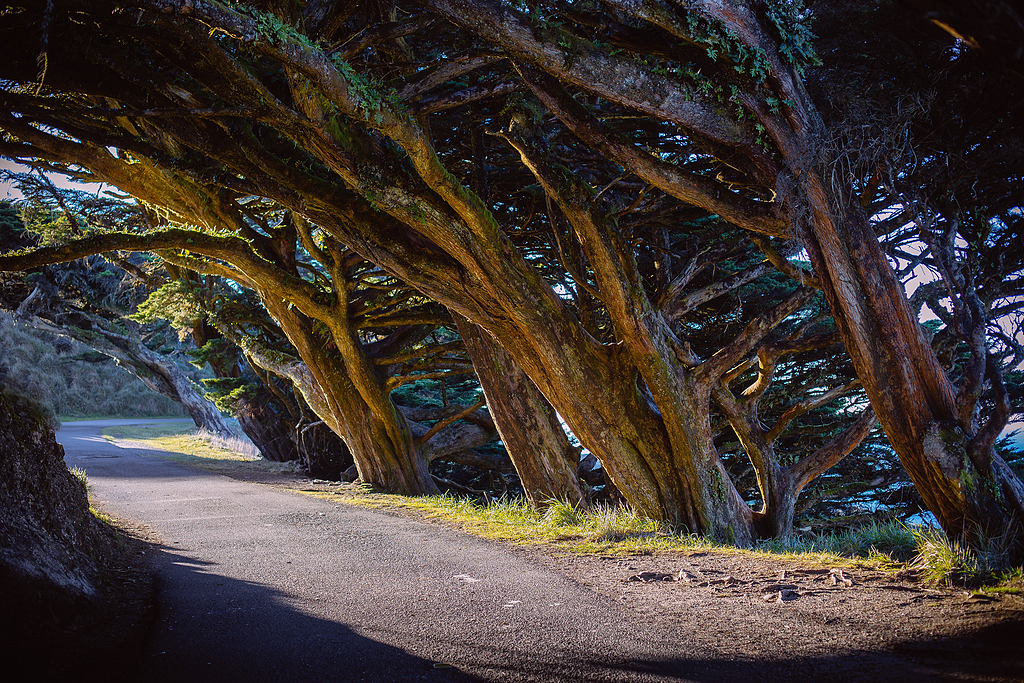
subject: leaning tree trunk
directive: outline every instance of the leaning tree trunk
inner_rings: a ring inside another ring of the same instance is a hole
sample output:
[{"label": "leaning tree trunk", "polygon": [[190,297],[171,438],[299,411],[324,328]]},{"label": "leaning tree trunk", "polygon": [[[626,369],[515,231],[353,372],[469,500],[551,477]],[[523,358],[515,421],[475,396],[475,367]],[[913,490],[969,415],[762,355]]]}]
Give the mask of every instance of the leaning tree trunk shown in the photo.
[{"label": "leaning tree trunk", "polygon": [[20,318],[26,323],[38,329],[62,336],[68,336],[99,352],[112,358],[121,366],[137,377],[152,390],[181,404],[198,427],[221,437],[234,436],[217,407],[199,392],[185,374],[165,357],[150,350],[136,336],[108,329],[103,320],[91,315],[92,329],[86,330],[74,325],[59,325],[34,315]]},{"label": "leaning tree trunk", "polygon": [[821,176],[807,172],[803,189],[814,219],[803,224],[803,235],[813,266],[818,273],[843,340],[880,423],[924,501],[949,536],[973,542],[1008,536],[1021,541],[1024,516],[1024,487],[1002,458],[990,448],[980,453],[970,447],[975,430],[971,425],[958,424],[956,395],[918,323],[863,211],[855,202],[829,203]]},{"label": "leaning tree trunk", "polygon": [[[263,377],[256,373],[256,377],[244,391],[232,397],[226,411],[237,419],[240,428],[258,449],[264,459],[276,462],[283,462],[299,459],[299,453],[293,438],[294,433],[293,424],[300,412],[292,405],[284,405],[289,399],[270,385],[272,377]],[[192,325],[192,339],[217,378],[239,380],[243,377],[244,353],[212,325],[204,320]],[[173,265],[166,264],[168,271],[183,280]]]},{"label": "leaning tree trunk", "polygon": [[233,410],[241,428],[259,449],[265,459],[277,462],[300,460],[310,477],[333,480],[339,480],[342,473],[354,463],[346,444],[313,412],[310,418],[308,407],[301,405],[301,396],[291,397],[261,386],[252,397],[242,397],[234,403]]},{"label": "leaning tree trunk", "polygon": [[264,443],[272,450],[272,456],[264,455],[267,459],[281,461],[300,460],[311,477],[334,480],[341,480],[341,474],[353,465],[353,458],[343,440],[322,420],[311,409],[294,387],[287,389],[276,385],[276,376],[268,372],[262,377],[254,361],[247,358],[246,362],[252,367],[260,382],[261,386],[253,400],[246,401],[237,408],[239,422],[246,432],[262,450]]},{"label": "leaning tree trunk", "polygon": [[[540,45],[528,30],[523,31],[497,3],[479,2],[471,14],[448,0],[424,0],[450,20],[496,42],[516,56],[605,98],[647,112],[653,101],[658,115],[702,136],[721,141],[731,153],[741,153],[776,195],[777,217],[761,215],[753,206],[719,201],[732,193],[709,187],[705,179],[682,175],[630,144],[620,144],[604,133],[595,134],[593,122],[573,109],[573,101],[561,106],[530,81],[531,88],[576,134],[643,179],[686,202],[692,202],[740,226],[772,236],[797,236],[804,242],[847,349],[878,418],[915,485],[948,534],[953,537],[1010,537],[1024,543],[1024,485],[991,447],[992,428],[984,435],[971,424],[957,424],[957,397],[925,339],[861,207],[844,195],[851,192],[848,181],[819,147],[829,136],[794,64],[784,59],[775,33],[763,28],[758,4],[726,0],[687,3],[687,12],[705,19],[738,39],[748,55],[758,53],[771,74],[759,84],[774,90],[774,97],[785,105],[776,111],[767,106],[763,91],[737,91],[733,99],[749,111],[776,147],[779,166],[765,155],[764,145],[716,126],[724,121],[691,107],[700,97],[655,97],[644,88],[655,82],[637,78],[630,88],[618,87],[631,64],[606,60],[614,69],[582,58],[560,59],[553,45]],[[635,14],[684,39],[692,38],[685,24],[659,10],[659,4],[607,1],[627,14]]]},{"label": "leaning tree trunk", "polygon": [[716,392],[716,400],[722,409],[754,469],[762,499],[762,509],[754,513],[754,525],[761,538],[777,538],[785,542],[791,537],[798,499],[805,486],[847,456],[867,437],[876,421],[873,412],[868,408],[842,432],[812,453],[787,466],[781,464],[775,450],[775,438],[770,436],[771,429],[763,427],[755,405],[743,405],[727,392]]},{"label": "leaning tree trunk", "polygon": [[302,420],[295,425],[293,437],[295,439],[297,452],[310,477],[338,481],[344,479],[343,474],[355,463],[352,455],[344,441],[321,420],[314,415],[312,420]]},{"label": "leaning tree trunk", "polygon": [[232,410],[242,430],[260,451],[264,459],[275,462],[284,462],[299,459],[299,453],[293,438],[294,429],[290,416],[276,408],[274,399],[266,388],[261,387],[254,395],[241,398],[236,401]]},{"label": "leaning tree trunk", "polygon": [[453,313],[487,399],[487,404],[509,456],[513,462],[528,500],[533,506],[556,500],[576,505],[585,500],[578,475],[579,461],[578,450],[571,446],[554,410],[529,378],[497,342],[479,327]]},{"label": "leaning tree trunk", "polygon": [[235,336],[236,343],[240,343],[248,356],[265,369],[290,380],[313,411],[345,442],[357,466],[360,480],[386,491],[406,495],[431,495],[438,491],[429,471],[429,463],[415,443],[412,434],[405,427],[405,420],[391,404],[392,415],[378,415],[362,397],[349,376],[343,360],[337,352],[326,347],[325,340],[317,336],[306,318],[273,297],[263,297],[264,303],[299,354],[301,362],[283,361],[283,355],[260,349]]}]

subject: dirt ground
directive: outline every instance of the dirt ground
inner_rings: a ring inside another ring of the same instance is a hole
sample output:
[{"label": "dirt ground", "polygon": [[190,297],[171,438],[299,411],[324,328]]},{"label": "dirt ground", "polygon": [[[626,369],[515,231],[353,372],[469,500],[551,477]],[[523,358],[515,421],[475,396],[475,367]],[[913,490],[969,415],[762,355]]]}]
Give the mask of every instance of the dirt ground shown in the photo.
[{"label": "dirt ground", "polygon": [[[589,589],[610,597],[666,632],[700,629],[719,645],[714,650],[694,654],[702,659],[718,658],[756,663],[785,679],[785,670],[821,672],[814,680],[885,681],[898,679],[891,670],[895,655],[901,663],[901,671],[913,671],[919,679],[955,681],[1024,681],[1024,595],[988,595],[961,589],[934,589],[921,584],[912,572],[890,573],[862,567],[831,567],[728,552],[661,552],[643,556],[577,555],[540,547],[514,546],[512,552],[528,554],[538,562]],[[147,610],[141,605],[152,593],[152,586],[137,573],[145,542],[158,541],[145,527],[132,526],[127,531],[139,540],[125,576],[123,605],[135,615],[135,623],[145,627]],[[211,469],[241,479],[285,489],[328,490],[327,483],[315,483],[288,469],[240,463]],[[392,510],[393,515],[416,516],[408,510]]]},{"label": "dirt ground", "polygon": [[[816,566],[729,553],[671,553],[629,557],[538,554],[541,561],[586,587],[616,599],[645,618],[671,629],[698,630],[714,636],[718,651],[701,653],[701,658],[712,657],[760,662],[781,679],[787,666],[806,672],[809,663],[822,672],[822,679],[878,681],[899,680],[888,673],[893,654],[910,660],[910,669],[924,680],[975,681],[1024,681],[1024,598],[1016,595],[991,596],[959,590],[937,590],[921,586],[910,573],[894,574],[869,569]],[[837,678],[829,672],[843,670]]]}]

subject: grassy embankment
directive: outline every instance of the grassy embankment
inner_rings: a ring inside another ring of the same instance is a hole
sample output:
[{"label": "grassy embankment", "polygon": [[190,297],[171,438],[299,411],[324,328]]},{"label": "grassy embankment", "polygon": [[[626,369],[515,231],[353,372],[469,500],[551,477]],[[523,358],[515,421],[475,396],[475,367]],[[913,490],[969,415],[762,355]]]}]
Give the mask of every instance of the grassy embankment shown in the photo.
[{"label": "grassy embankment", "polygon": [[[151,390],[140,380],[114,362],[69,339],[40,332],[17,321],[8,313],[0,311],[0,376],[8,386],[31,398],[43,408],[63,421],[109,417],[181,417],[187,415],[180,404]],[[185,370],[187,365],[182,359],[182,366]]]}]

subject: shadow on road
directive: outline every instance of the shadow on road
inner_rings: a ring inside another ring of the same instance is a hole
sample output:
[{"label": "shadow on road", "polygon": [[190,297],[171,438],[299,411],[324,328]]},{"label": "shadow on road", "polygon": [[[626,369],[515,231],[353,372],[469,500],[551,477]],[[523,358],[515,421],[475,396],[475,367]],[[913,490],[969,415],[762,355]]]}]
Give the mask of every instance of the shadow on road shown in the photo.
[{"label": "shadow on road", "polygon": [[[454,669],[358,634],[350,625],[311,616],[296,597],[268,586],[222,576],[210,565],[168,548],[152,548],[152,564],[159,573],[157,583],[158,613],[153,638],[141,656],[135,680],[151,682],[215,681],[219,683],[275,681],[299,682],[362,681],[385,683],[413,681],[466,682],[475,680]],[[166,595],[171,584],[188,595]],[[185,600],[189,610],[175,608]]]}]

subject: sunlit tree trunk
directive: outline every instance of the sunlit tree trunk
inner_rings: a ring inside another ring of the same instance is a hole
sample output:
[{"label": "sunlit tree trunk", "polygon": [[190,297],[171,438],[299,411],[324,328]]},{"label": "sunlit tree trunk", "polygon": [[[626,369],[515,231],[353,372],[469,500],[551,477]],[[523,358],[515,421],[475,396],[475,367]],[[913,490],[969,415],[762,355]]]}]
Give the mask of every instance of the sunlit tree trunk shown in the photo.
[{"label": "sunlit tree trunk", "polygon": [[388,400],[391,412],[378,415],[364,399],[350,377],[344,361],[339,352],[326,346],[327,339],[314,333],[310,322],[297,312],[280,303],[266,300],[267,309],[278,322],[297,351],[304,367],[274,368],[273,355],[265,353],[257,356],[254,349],[246,349],[259,362],[266,362],[265,368],[291,379],[312,409],[345,441],[356,463],[360,480],[386,491],[408,495],[426,495],[436,493],[437,489],[429,471],[429,465],[405,425],[405,420]]}]

